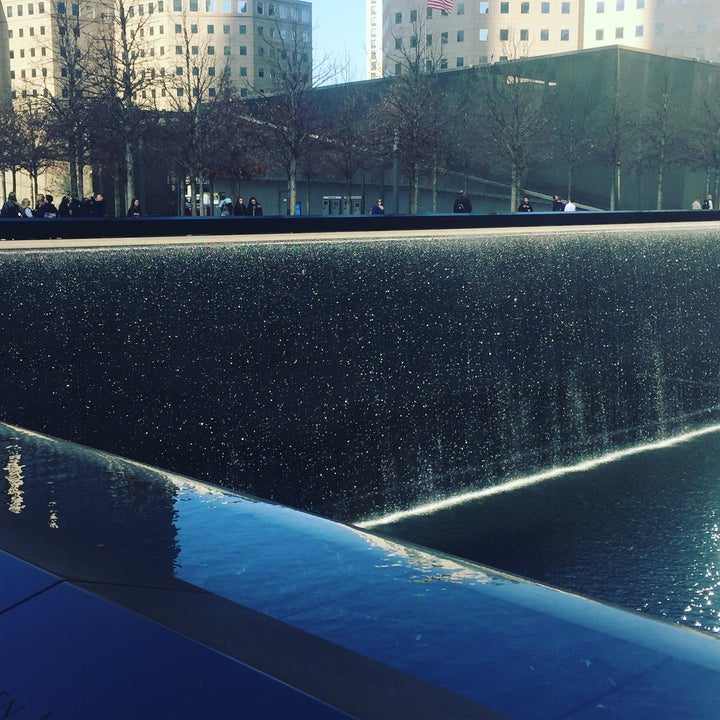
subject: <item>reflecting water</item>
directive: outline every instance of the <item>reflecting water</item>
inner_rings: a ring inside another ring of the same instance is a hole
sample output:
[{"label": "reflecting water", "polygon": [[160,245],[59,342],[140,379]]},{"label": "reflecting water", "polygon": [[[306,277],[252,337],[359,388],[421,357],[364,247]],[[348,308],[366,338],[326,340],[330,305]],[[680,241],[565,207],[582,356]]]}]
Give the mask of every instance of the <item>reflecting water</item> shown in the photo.
[{"label": "reflecting water", "polygon": [[[720,243],[708,229],[648,227],[637,231],[584,229],[575,236],[544,231],[494,238],[229,245],[83,251],[1,252],[0,317],[4,352],[0,354],[0,419],[341,520],[358,521],[467,493],[720,421]],[[714,550],[717,532],[713,500],[696,500],[695,483],[712,488],[712,451],[696,470],[694,457],[672,462],[676,477],[661,480],[659,465],[644,472],[645,457],[555,479],[538,487],[456,508],[417,536],[459,554],[594,595],[619,586],[615,601],[712,630],[716,626]],[[108,497],[67,500],[63,483],[30,487],[28,455],[9,442],[4,458],[7,507],[60,533],[73,516],[92,518],[89,533],[105,534]],[[111,501],[134,508],[157,503],[174,517],[177,488],[147,491],[118,468]],[[620,540],[619,521],[627,514],[646,542]],[[709,437],[668,452],[672,458],[714,441]],[[417,524],[407,522],[391,531],[416,538]],[[592,563],[613,556],[617,567],[597,572]],[[621,483],[613,468],[629,464],[636,470]],[[178,551],[170,539],[159,546],[175,563]],[[564,488],[546,501],[535,495],[551,487]],[[667,510],[651,522],[645,518],[657,503]],[[596,541],[595,555],[570,551]],[[648,577],[647,587],[636,593],[639,576]],[[583,585],[573,574],[587,564]]]},{"label": "reflecting water", "polygon": [[563,473],[509,492],[493,495],[444,510],[376,526],[378,531],[436,548],[591,597],[715,633],[720,633],[720,445],[720,431],[716,431],[674,446],[633,455],[588,470]]}]

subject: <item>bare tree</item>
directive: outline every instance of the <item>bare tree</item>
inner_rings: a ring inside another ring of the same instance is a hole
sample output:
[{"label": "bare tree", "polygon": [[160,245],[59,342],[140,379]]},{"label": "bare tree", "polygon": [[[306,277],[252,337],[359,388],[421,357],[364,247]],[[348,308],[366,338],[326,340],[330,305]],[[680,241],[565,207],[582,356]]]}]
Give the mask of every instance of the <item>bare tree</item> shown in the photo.
[{"label": "bare tree", "polygon": [[97,27],[93,39],[94,56],[97,61],[94,75],[93,92],[95,101],[101,108],[104,130],[114,140],[113,148],[119,145],[113,154],[119,166],[118,175],[124,190],[124,211],[136,196],[136,178],[139,155],[142,151],[143,137],[143,121],[147,114],[142,110],[150,110],[153,102],[147,91],[157,86],[156,68],[151,64],[153,59],[149,56],[145,35],[152,16],[143,12],[143,6],[129,3],[124,0],[104,0],[102,22]]},{"label": "bare tree", "polygon": [[167,148],[186,184],[191,187],[191,213],[196,214],[200,213],[202,191],[209,174],[209,164],[215,156],[211,151],[220,130],[211,124],[212,106],[219,102],[226,102],[227,95],[224,91],[218,92],[219,85],[227,81],[227,63],[217,68],[214,52],[210,52],[208,44],[200,42],[198,38],[196,18],[183,14],[176,18],[177,25],[176,42],[180,50],[176,55],[177,63],[173,73],[162,72],[159,77],[169,112],[164,114],[172,144]]},{"label": "bare tree", "polygon": [[19,151],[17,164],[29,174],[33,191],[36,196],[39,191],[39,176],[55,165],[58,160],[58,149],[54,139],[50,136],[47,112],[47,105],[34,97],[27,97],[16,106],[17,124],[17,134],[16,141]]},{"label": "bare tree", "polygon": [[683,110],[679,103],[675,81],[668,63],[664,62],[662,68],[652,74],[648,84],[647,101],[643,106],[637,136],[638,164],[652,166],[656,171],[656,209],[663,209],[663,189],[667,170],[685,158],[682,148],[683,131],[681,121]]},{"label": "bare tree", "polygon": [[444,160],[452,144],[454,123],[465,113],[464,95],[449,93],[438,72],[443,66],[443,43],[434,43],[427,38],[424,21],[416,20],[411,23],[408,36],[395,36],[395,52],[388,60],[395,70],[395,76],[383,96],[379,111],[379,130],[396,138],[398,157],[407,177],[410,190],[409,213],[417,213],[419,209],[419,189],[423,172],[431,173],[433,189],[433,207],[436,208],[437,179]]},{"label": "bare tree", "polygon": [[347,208],[351,213],[353,180],[361,169],[366,169],[371,165],[374,152],[374,144],[371,138],[371,109],[368,94],[355,86],[347,84],[336,90],[337,105],[332,106],[333,123],[328,135],[322,142],[323,148],[320,152],[327,160],[327,168],[342,179],[346,187],[345,191]]},{"label": "bare tree", "polygon": [[553,155],[564,160],[566,171],[566,198],[575,198],[574,188],[575,176],[578,169],[590,161],[594,143],[594,136],[592,124],[592,113],[588,105],[590,99],[586,90],[586,82],[578,77],[571,69],[570,77],[564,82],[560,81],[553,92],[555,100],[549,110],[551,114],[553,127]]},{"label": "bare tree", "polygon": [[507,47],[508,61],[495,64],[491,73],[479,77],[482,84],[482,97],[488,134],[492,141],[491,151],[495,162],[503,162],[510,176],[511,194],[510,205],[512,211],[518,206],[527,172],[532,165],[546,158],[550,151],[550,127],[549,116],[544,105],[548,91],[547,83],[532,70],[532,63],[528,61],[526,45],[509,43]]},{"label": "bare tree", "polygon": [[720,92],[716,83],[712,82],[704,82],[700,92],[695,93],[701,98],[700,104],[694,109],[690,125],[695,131],[686,133],[687,143],[687,153],[691,163],[697,168],[702,170],[706,176],[706,193],[711,191],[716,199],[720,194]]},{"label": "bare tree", "polygon": [[334,74],[334,69],[328,69],[327,74],[317,68],[313,77],[310,35],[306,26],[300,23],[295,16],[283,21],[276,16],[272,24],[261,37],[261,52],[267,63],[267,68],[260,68],[270,73],[270,92],[259,83],[250,86],[254,93],[264,98],[254,103],[253,114],[261,126],[264,146],[270,157],[284,170],[287,180],[288,208],[290,214],[295,214],[298,177],[306,155],[310,151],[313,139],[323,135],[321,101],[317,88],[325,82],[328,74]]}]

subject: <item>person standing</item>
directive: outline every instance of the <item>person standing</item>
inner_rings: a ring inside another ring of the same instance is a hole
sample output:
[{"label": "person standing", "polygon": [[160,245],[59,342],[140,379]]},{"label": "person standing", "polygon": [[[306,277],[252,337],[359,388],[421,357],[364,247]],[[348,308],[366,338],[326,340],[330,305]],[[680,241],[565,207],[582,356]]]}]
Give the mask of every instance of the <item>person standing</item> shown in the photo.
[{"label": "person standing", "polygon": [[104,217],[106,213],[107,204],[102,193],[98,192],[91,198],[89,206],[89,217]]},{"label": "person standing", "polygon": [[20,211],[22,217],[27,218],[34,218],[35,216],[32,209],[30,201],[28,198],[24,198],[21,203],[21,207]]},{"label": "person standing", "polygon": [[0,211],[0,217],[5,218],[17,218],[21,217],[20,205],[18,204],[15,191],[11,191],[8,195],[7,199]]},{"label": "person standing", "polygon": [[233,213],[233,204],[231,198],[225,196],[220,203],[219,208],[221,217],[230,217]]},{"label": "person standing", "polygon": [[139,198],[134,198],[132,201],[127,213],[127,217],[142,217],[143,215],[141,204]]},{"label": "person standing", "polygon": [[58,207],[58,216],[64,218],[70,217],[70,198],[64,195]]},{"label": "person standing", "polygon": [[58,215],[58,211],[57,207],[53,204],[54,197],[50,194],[45,194],[45,201],[38,211],[39,217],[46,218],[56,218]]},{"label": "person standing", "polygon": [[712,194],[707,194],[706,198],[703,202],[702,207],[702,209],[707,210],[712,210],[713,208],[713,199]]},{"label": "person standing", "polygon": [[376,202],[373,206],[371,210],[371,214],[376,215],[383,215],[385,212],[383,200],[382,198],[378,198]]},{"label": "person standing", "polygon": [[576,211],[576,206],[573,201],[569,198],[567,202],[564,207],[564,212],[572,212]]},{"label": "person standing", "polygon": [[518,208],[518,212],[533,212],[533,208],[527,196],[524,196],[522,202]]},{"label": "person standing", "polygon": [[559,195],[555,194],[553,198],[552,212],[563,212],[566,208],[566,204],[562,200]]},{"label": "person standing", "polygon": [[702,205],[700,200],[699,197],[696,197],[692,204],[691,209],[694,210],[700,210],[702,209]]},{"label": "person standing", "polygon": [[260,203],[259,204],[257,200],[254,196],[250,198],[249,203],[247,210],[247,216],[262,216],[263,214],[262,207]]},{"label": "person standing", "polygon": [[244,202],[243,197],[238,197],[233,208],[233,216],[243,216],[247,215],[247,208]]},{"label": "person standing", "polygon": [[453,208],[453,213],[472,213],[472,205],[468,196],[465,190],[463,188],[458,194],[455,200]]}]

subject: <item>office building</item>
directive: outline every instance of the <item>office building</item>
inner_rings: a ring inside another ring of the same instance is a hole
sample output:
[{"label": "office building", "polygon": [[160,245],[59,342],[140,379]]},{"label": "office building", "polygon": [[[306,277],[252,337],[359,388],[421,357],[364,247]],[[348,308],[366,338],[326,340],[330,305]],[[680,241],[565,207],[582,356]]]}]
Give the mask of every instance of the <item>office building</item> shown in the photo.
[{"label": "office building", "polygon": [[461,68],[501,61],[510,57],[544,55],[614,45],[622,45],[656,53],[716,62],[720,61],[720,20],[713,3],[703,0],[457,0],[449,12],[428,8],[426,0],[368,0],[368,29],[372,32],[374,20],[382,35],[382,58],[369,66],[370,77],[400,74],[408,51],[422,50],[430,67],[441,70]]},{"label": "office building", "polygon": [[135,55],[134,70],[146,74],[151,80],[143,84],[135,99],[140,106],[172,109],[175,98],[191,87],[182,78],[187,74],[204,77],[204,95],[210,99],[216,94],[221,77],[228,78],[242,96],[259,92],[271,92],[273,88],[273,66],[288,52],[299,52],[302,63],[312,67],[312,3],[301,0],[284,0],[280,2],[237,0],[157,0],[129,3],[92,0],[81,2],[46,1],[5,4],[12,94],[14,98],[42,95],[56,97],[67,95],[68,53],[90,57],[90,63],[78,63],[84,73],[94,64],[122,56],[121,29],[125,25],[131,53]]}]

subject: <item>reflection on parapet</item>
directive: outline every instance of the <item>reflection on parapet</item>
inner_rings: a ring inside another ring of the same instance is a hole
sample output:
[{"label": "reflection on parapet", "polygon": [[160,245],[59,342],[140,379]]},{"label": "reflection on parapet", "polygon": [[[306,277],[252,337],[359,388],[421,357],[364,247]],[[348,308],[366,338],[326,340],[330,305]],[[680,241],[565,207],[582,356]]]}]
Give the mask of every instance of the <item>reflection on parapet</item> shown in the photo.
[{"label": "reflection on parapet", "polygon": [[6,492],[9,498],[8,505],[8,510],[15,514],[20,514],[25,507],[23,488],[24,483],[23,472],[23,466],[21,463],[21,454],[19,445],[11,445],[7,446],[8,456],[7,464],[3,468],[6,473],[5,477],[8,487]]},{"label": "reflection on parapet", "polygon": [[391,566],[391,558],[397,558],[397,565],[403,564],[420,571],[415,581],[423,583],[436,582],[447,582],[476,583],[484,585],[502,583],[508,580],[496,572],[491,575],[481,569],[478,565],[464,562],[460,559],[433,553],[411,545],[397,543],[377,535],[356,531],[369,545],[379,548],[385,551],[383,567]]}]

